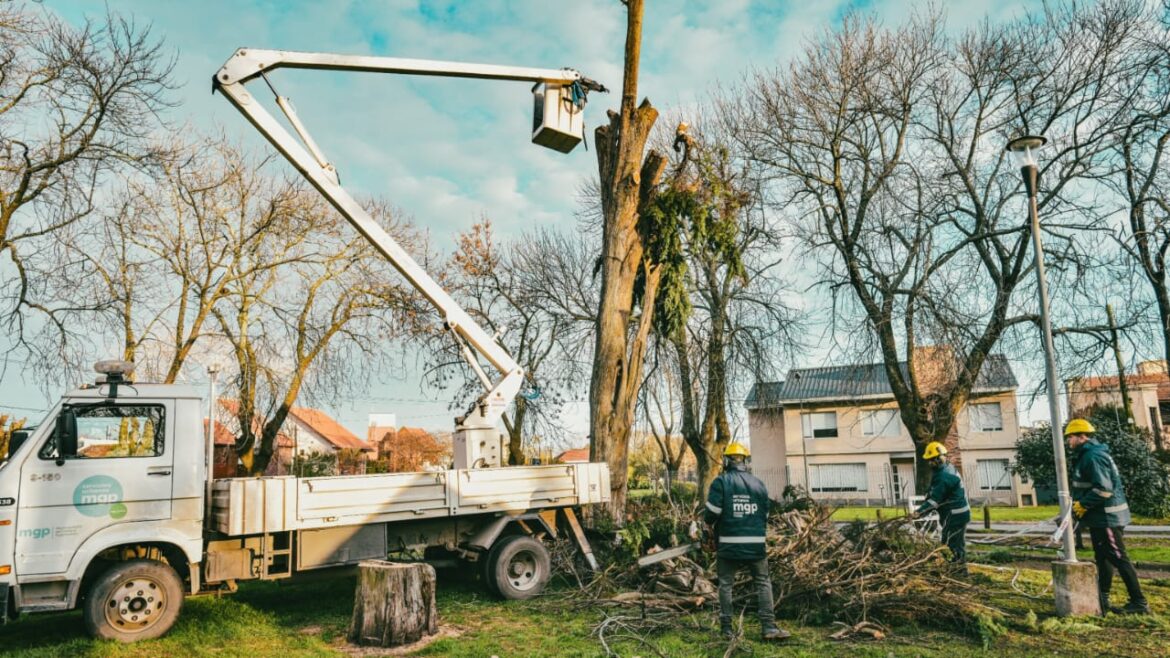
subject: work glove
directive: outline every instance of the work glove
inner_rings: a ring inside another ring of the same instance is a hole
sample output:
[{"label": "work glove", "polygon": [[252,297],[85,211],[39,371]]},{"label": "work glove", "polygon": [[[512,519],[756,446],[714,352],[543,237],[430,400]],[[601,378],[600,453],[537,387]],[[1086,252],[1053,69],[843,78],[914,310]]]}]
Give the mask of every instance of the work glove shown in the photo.
[{"label": "work glove", "polygon": [[1086,514],[1087,510],[1079,501],[1073,503],[1072,508],[1072,512],[1075,517],[1079,519],[1083,517]]}]

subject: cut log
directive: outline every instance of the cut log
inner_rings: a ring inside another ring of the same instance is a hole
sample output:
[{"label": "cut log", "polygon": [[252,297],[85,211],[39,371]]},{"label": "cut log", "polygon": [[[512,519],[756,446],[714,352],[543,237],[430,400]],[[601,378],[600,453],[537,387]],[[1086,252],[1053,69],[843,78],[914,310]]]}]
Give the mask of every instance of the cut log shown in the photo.
[{"label": "cut log", "polygon": [[436,573],[431,565],[420,563],[397,563],[376,560],[360,562],[354,608],[348,638],[351,643],[369,646],[391,647],[415,642],[438,631],[438,617],[435,599]]}]

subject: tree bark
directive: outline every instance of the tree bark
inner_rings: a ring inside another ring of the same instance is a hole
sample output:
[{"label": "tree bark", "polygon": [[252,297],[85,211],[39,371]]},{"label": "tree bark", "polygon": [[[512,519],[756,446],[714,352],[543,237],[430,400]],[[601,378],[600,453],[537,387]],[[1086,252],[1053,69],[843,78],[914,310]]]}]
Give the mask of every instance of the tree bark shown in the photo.
[{"label": "tree bark", "polygon": [[[620,113],[610,113],[610,124],[601,126],[595,132],[602,209],[604,217],[601,262],[602,288],[596,324],[595,352],[590,391],[591,461],[606,461],[610,470],[611,493],[610,516],[615,525],[623,526],[627,486],[628,442],[634,418],[644,356],[659,278],[659,270],[645,262],[643,237],[638,232],[638,212],[664,168],[665,160],[653,153],[642,163],[646,141],[659,113],[645,100],[635,107],[643,7],[642,0],[628,0],[623,86]],[[641,268],[643,272],[642,302],[638,321],[631,332],[634,315],[634,287]]]},{"label": "tree bark", "polygon": [[425,636],[434,635],[438,630],[438,616],[435,599],[436,574],[432,566],[421,563],[395,563],[384,561],[366,561],[359,564],[359,573],[355,595],[355,603],[348,638],[351,643],[362,645],[391,647],[415,642]]}]

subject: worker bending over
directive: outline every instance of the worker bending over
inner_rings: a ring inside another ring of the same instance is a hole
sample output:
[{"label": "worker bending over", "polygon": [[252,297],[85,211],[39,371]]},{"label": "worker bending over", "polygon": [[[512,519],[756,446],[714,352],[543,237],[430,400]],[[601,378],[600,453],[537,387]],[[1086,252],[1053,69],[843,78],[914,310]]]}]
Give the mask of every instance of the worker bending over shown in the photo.
[{"label": "worker bending over", "polygon": [[942,529],[942,540],[952,553],[951,561],[960,573],[966,575],[965,533],[971,518],[969,505],[961,478],[948,460],[946,447],[941,442],[929,442],[924,450],[923,457],[933,469],[929,496],[914,512],[915,518],[934,510],[938,512],[940,525]]},{"label": "worker bending over", "polygon": [[728,445],[724,453],[723,471],[710,486],[704,517],[705,522],[713,528],[717,542],[717,567],[721,633],[727,639],[734,637],[732,625],[732,589],[737,571],[745,567],[749,569],[758,595],[758,612],[764,640],[781,640],[790,637],[789,633],[778,628],[775,623],[770,573],[766,556],[766,523],[769,506],[768,493],[764,483],[747,471],[748,450],[745,446],[733,442]]},{"label": "worker bending over", "polygon": [[[1094,439],[1095,428],[1086,420],[1077,417],[1068,423],[1064,433],[1068,447],[1073,450],[1072,511],[1082,526],[1089,528],[1098,574],[1098,590],[1102,616],[1110,611],[1119,614],[1150,614],[1149,606],[1141,590],[1136,572],[1126,552],[1123,540],[1123,530],[1131,519],[1120,474],[1107,446]],[[1129,601],[1123,608],[1110,607],[1109,599],[1114,567],[1119,571],[1127,590]]]}]

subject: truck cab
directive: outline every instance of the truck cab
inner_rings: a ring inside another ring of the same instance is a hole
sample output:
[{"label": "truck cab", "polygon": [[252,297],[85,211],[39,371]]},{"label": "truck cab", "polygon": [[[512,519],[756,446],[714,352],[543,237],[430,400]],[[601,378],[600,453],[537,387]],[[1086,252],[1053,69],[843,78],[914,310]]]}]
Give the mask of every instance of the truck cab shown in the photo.
[{"label": "truck cab", "polygon": [[[125,383],[120,374],[106,375],[113,381],[70,391],[0,466],[0,600],[6,617],[17,613],[73,609],[95,582],[116,572],[130,575],[129,584],[160,592],[157,596],[125,596],[125,604],[86,621],[90,627],[107,625],[148,634],[169,609],[176,614],[184,593],[198,589],[198,564],[203,550],[204,484],[206,473],[201,423],[201,398],[192,386]],[[147,581],[126,564],[153,561],[173,572]]]}]

